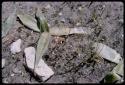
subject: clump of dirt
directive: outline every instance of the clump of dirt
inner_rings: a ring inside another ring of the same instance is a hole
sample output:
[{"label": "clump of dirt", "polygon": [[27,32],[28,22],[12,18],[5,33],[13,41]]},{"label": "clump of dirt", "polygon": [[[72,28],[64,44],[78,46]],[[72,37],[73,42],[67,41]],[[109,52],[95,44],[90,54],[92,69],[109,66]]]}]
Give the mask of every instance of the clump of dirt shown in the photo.
[{"label": "clump of dirt", "polygon": [[[2,5],[2,21],[4,21],[6,17],[10,15],[13,10],[13,5],[15,4],[18,10],[18,13],[25,13],[34,16],[36,8],[39,7],[41,11],[43,11],[44,14],[50,26],[50,28],[56,26],[80,27],[82,26],[89,27],[96,30],[90,35],[78,35],[74,34],[66,36],[59,36],[65,40],[61,43],[55,43],[54,38],[56,36],[51,36],[51,41],[49,45],[48,51],[46,53],[43,57],[43,58],[48,65],[51,66],[55,73],[51,78],[46,81],[46,83],[99,83],[107,73],[111,71],[116,64],[110,62],[105,60],[99,59],[99,63],[93,60],[91,60],[92,55],[92,51],[91,44],[96,41],[96,42],[100,42],[105,44],[114,49],[124,58],[123,55],[123,22],[118,21],[122,19],[123,19],[123,3],[121,2],[3,2]],[[26,68],[24,67],[25,63],[24,49],[29,46],[33,46],[36,47],[40,34],[29,29],[21,24],[17,18],[15,25],[11,31],[2,39],[2,58],[5,58],[7,62],[6,62],[5,66],[2,70],[2,79],[3,83],[39,83],[39,81],[33,77],[30,73],[31,72],[27,72]],[[14,55],[12,54],[11,53],[9,48],[10,44],[19,38],[22,39],[21,52]]]}]

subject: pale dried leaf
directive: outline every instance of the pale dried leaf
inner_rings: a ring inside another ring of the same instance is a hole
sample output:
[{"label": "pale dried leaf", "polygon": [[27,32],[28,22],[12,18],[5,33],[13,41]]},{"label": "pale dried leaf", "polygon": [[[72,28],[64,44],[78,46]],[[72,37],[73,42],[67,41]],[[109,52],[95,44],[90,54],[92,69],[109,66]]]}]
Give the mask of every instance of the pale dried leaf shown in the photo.
[{"label": "pale dried leaf", "polygon": [[11,14],[10,15],[5,21],[5,22],[2,23],[2,37],[6,36],[10,29],[14,27],[13,26],[16,20],[16,8],[15,6],[13,13]]},{"label": "pale dried leaf", "polygon": [[35,66],[38,65],[39,61],[47,50],[48,48],[50,38],[50,34],[47,32],[43,32],[40,36],[40,38],[38,42],[36,55]]},{"label": "pale dried leaf", "polygon": [[69,35],[70,29],[66,27],[58,28],[60,27],[54,27],[50,29],[50,34],[53,35],[60,35],[58,36],[65,35]]},{"label": "pale dried leaf", "polygon": [[94,43],[93,47],[95,47],[94,51],[98,54],[97,55],[101,57],[110,61],[118,64],[122,59],[119,53],[118,53],[113,49],[101,43]]},{"label": "pale dried leaf", "polygon": [[69,34],[90,34],[94,31],[90,28],[84,27],[75,27],[77,28],[73,28],[71,29]]},{"label": "pale dried leaf", "polygon": [[67,27],[54,27],[50,29],[50,34],[53,35],[59,35],[59,36],[63,35],[76,34],[91,34],[92,33],[92,29],[85,27],[69,28]]},{"label": "pale dried leaf", "polygon": [[38,28],[36,19],[29,15],[25,14],[21,15],[22,14],[19,14],[17,15],[23,24],[29,28],[35,31],[40,32],[39,28]]}]

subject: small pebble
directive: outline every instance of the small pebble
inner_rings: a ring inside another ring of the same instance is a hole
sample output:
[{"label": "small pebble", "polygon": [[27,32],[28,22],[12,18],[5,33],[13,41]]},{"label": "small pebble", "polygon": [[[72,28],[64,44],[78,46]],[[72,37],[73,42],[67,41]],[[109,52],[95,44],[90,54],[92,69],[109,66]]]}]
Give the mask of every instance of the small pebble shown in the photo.
[{"label": "small pebble", "polygon": [[76,22],[76,26],[80,26],[82,24],[78,22],[77,24]]},{"label": "small pebble", "polygon": [[51,9],[49,8],[51,7],[49,3],[45,8],[47,9]]},{"label": "small pebble", "polygon": [[13,76],[12,77],[16,75],[13,73],[9,76]]},{"label": "small pebble", "polygon": [[123,37],[124,37],[123,33],[122,36]]},{"label": "small pebble", "polygon": [[65,19],[63,18],[60,20],[63,22],[65,22]]},{"label": "small pebble", "polygon": [[123,23],[123,19],[120,19],[119,22]]},{"label": "small pebble", "polygon": [[2,69],[5,65],[5,59],[2,59]]},{"label": "small pebble", "polygon": [[10,49],[12,53],[13,54],[17,53],[21,51],[21,41],[22,43],[21,39],[19,39],[17,40],[11,44]]},{"label": "small pebble", "polygon": [[80,7],[77,8],[81,11],[82,9],[81,5]]},{"label": "small pebble", "polygon": [[16,68],[12,71],[15,73],[19,73],[20,75],[21,71],[18,69]]},{"label": "small pebble", "polygon": [[8,83],[7,78],[4,78],[3,81],[3,83]]},{"label": "small pebble", "polygon": [[105,5],[103,5],[103,8],[105,8]]},{"label": "small pebble", "polygon": [[60,12],[59,15],[60,16],[63,14]]},{"label": "small pebble", "polygon": [[50,27],[51,26],[48,22],[48,26]]}]

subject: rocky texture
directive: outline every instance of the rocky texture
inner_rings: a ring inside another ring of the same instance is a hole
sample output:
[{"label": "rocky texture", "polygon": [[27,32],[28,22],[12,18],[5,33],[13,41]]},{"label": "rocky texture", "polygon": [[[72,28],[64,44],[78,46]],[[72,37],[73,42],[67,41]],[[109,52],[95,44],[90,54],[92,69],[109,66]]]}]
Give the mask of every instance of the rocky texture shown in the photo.
[{"label": "rocky texture", "polygon": [[[106,60],[98,59],[98,63],[89,59],[91,56],[91,51],[90,46],[91,48],[91,42],[99,42],[104,44],[110,47],[118,52],[121,56],[123,59],[123,36],[124,38],[123,29],[123,3],[121,2],[15,2],[16,6],[18,9],[18,13],[24,13],[34,16],[36,8],[39,7],[41,11],[42,11],[46,18],[50,27],[61,26],[67,26],[71,28],[76,27],[87,27],[91,28],[95,30],[90,36],[83,35],[79,35],[61,36],[61,38],[65,38],[64,39],[62,43],[55,43],[55,36],[52,36],[48,51],[47,52],[43,57],[43,59],[47,64],[49,66],[53,69],[55,74],[44,83],[48,83],[82,83],[99,83],[107,73],[111,71],[116,65]],[[29,29],[20,23],[19,19],[17,17],[17,20],[15,24],[14,29],[9,31],[8,35],[3,39],[2,40],[2,58],[6,58],[6,65],[2,70],[2,81],[8,83],[40,83],[37,78],[32,75],[24,66],[25,62],[25,58],[23,50],[27,47],[31,46],[36,47],[40,34]],[[2,21],[3,21],[11,14],[13,10],[14,4],[13,2],[3,2],[2,5]],[[9,48],[10,44],[20,38],[22,41],[22,47],[21,45],[22,50],[21,52],[14,55],[11,53]],[[18,73],[13,76],[10,75],[13,74],[13,69],[16,69],[14,68],[20,69],[21,73],[22,74]],[[97,18],[97,20],[93,20]],[[70,69],[75,68],[72,70]],[[80,62],[85,62],[83,63]]]}]

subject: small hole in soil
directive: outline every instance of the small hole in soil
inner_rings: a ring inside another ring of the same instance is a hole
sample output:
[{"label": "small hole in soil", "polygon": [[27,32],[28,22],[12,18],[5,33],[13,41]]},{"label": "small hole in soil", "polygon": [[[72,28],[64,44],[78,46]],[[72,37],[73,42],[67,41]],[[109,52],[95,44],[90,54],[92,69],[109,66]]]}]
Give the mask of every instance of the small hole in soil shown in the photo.
[{"label": "small hole in soil", "polygon": [[47,61],[49,59],[49,55],[45,55],[45,56],[42,57]]},{"label": "small hole in soil", "polygon": [[22,31],[22,27],[20,27],[16,30],[20,33]]}]

